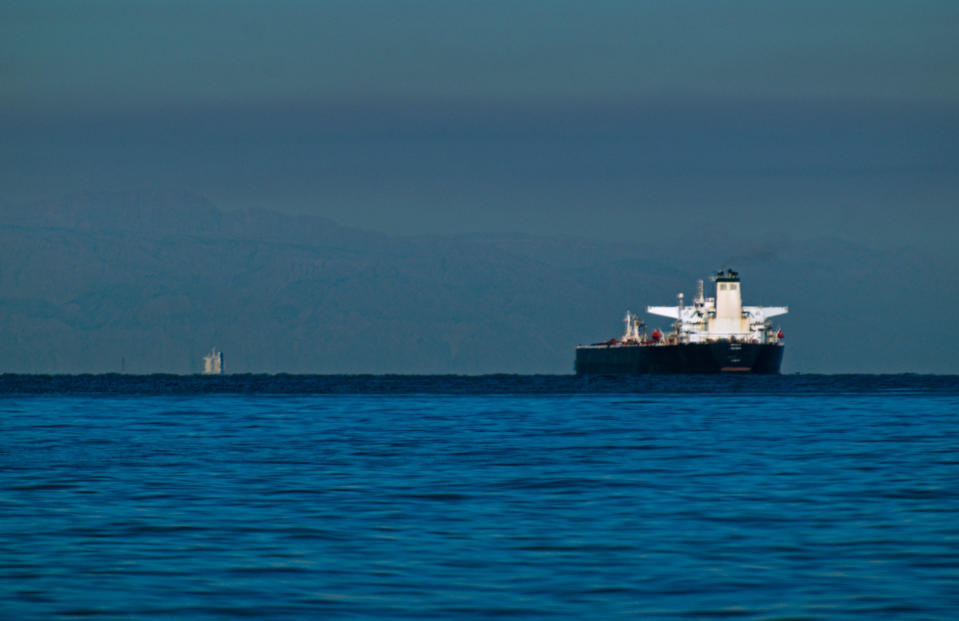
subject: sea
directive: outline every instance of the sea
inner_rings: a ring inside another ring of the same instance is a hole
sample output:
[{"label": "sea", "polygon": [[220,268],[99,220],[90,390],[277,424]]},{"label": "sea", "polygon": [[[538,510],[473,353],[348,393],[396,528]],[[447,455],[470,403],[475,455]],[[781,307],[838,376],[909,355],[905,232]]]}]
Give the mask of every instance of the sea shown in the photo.
[{"label": "sea", "polygon": [[893,375],[657,376],[610,378],[539,376],[78,375],[60,376],[0,375],[0,619],[790,619],[959,619],[959,376]]}]

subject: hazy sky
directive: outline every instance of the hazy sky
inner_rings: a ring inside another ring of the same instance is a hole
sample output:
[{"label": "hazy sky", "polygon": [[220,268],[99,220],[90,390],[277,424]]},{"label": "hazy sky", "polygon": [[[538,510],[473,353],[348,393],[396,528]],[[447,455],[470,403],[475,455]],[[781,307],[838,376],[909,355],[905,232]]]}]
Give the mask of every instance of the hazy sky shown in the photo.
[{"label": "hazy sky", "polygon": [[4,108],[92,108],[99,111],[169,106],[355,102],[391,100],[554,104],[559,101],[588,103],[656,99],[771,98],[809,101],[894,99],[899,101],[953,104],[959,100],[956,35],[959,7],[953,2],[866,1],[862,2],[675,1],[540,2],[504,1],[317,1],[157,0],[8,2],[3,5]]},{"label": "hazy sky", "polygon": [[533,231],[619,238],[687,232],[749,236],[786,229],[800,235],[834,235],[880,246],[905,240],[948,246],[959,221],[959,46],[955,45],[959,2],[696,2],[342,1],[5,1],[0,9],[0,201],[21,202],[85,190],[173,187],[202,192],[223,209],[261,207],[325,215],[344,223],[394,232]]}]

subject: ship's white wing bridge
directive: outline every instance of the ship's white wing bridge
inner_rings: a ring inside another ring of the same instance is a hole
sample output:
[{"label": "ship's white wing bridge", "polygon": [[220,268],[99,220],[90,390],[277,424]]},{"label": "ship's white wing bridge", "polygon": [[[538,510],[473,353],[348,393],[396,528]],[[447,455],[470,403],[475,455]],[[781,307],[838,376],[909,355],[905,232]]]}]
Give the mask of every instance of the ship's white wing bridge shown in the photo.
[{"label": "ship's white wing bridge", "polygon": [[[673,319],[674,337],[680,342],[706,342],[714,340],[741,340],[745,342],[775,342],[782,339],[781,331],[774,333],[770,319],[788,313],[788,306],[742,306],[740,282],[737,272],[726,270],[715,274],[716,288],[716,297],[704,298],[702,280],[699,281],[698,294],[691,305],[683,305],[683,293],[678,295],[678,306],[647,306],[647,313]],[[627,325],[627,337],[632,337],[631,331]]]}]

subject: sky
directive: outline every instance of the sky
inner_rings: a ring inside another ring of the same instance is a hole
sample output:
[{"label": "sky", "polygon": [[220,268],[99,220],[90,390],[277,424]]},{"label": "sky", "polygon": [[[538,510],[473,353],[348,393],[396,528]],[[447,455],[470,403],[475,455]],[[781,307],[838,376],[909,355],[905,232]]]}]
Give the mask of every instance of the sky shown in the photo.
[{"label": "sky", "polygon": [[579,2],[354,0],[311,2],[285,0],[261,2],[213,0],[4,2],[5,107],[142,111],[169,106],[217,106],[380,102],[384,101],[549,104],[560,102],[601,103],[654,99],[893,100],[903,102],[954,104],[957,99],[955,28],[959,10],[953,2],[892,2],[634,1]]},{"label": "sky", "polygon": [[54,2],[6,2],[0,7],[0,144],[2,201],[20,203],[81,191],[179,187],[204,194],[224,210],[258,207],[326,216],[346,224],[401,234],[518,232],[632,239],[649,233],[745,236],[786,231],[799,236],[835,235],[878,247],[906,239],[949,248],[959,195],[959,47],[953,43],[959,8],[955,2],[558,2],[274,1],[171,0]]}]

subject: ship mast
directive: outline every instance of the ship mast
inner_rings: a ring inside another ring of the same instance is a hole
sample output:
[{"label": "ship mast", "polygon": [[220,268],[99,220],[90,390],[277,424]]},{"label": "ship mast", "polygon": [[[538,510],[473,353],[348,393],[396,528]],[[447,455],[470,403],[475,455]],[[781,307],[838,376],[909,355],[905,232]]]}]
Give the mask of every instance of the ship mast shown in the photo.
[{"label": "ship mast", "polygon": [[674,324],[674,328],[677,342],[681,341],[683,321],[684,294],[681,292],[677,294],[678,304],[677,320]]}]

